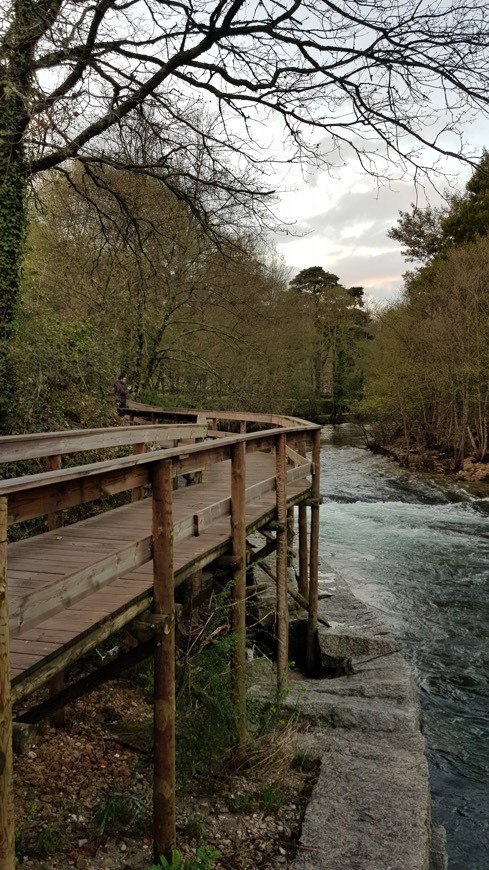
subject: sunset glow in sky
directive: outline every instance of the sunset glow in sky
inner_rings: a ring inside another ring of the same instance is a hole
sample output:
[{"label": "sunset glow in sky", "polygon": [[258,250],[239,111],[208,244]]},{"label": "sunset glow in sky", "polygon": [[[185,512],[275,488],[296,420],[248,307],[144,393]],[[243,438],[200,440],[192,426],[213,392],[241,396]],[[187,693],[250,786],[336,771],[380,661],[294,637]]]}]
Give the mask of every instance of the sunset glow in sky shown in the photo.
[{"label": "sunset glow in sky", "polygon": [[[332,177],[325,171],[312,171],[304,177],[298,169],[292,170],[284,185],[289,191],[280,194],[279,216],[283,221],[295,222],[288,235],[276,236],[277,248],[294,274],[310,266],[319,266],[338,275],[341,283],[348,286],[357,285],[365,287],[365,296],[382,304],[393,301],[398,297],[402,287],[402,274],[414,265],[406,262],[400,252],[402,246],[387,237],[388,230],[397,222],[400,210],[407,211],[415,199],[421,207],[427,203],[421,188],[417,192],[412,182],[393,179],[390,186],[378,187],[374,178],[364,174],[356,161],[352,160]],[[452,177],[452,188],[463,190],[472,170],[464,164],[452,161],[447,165]],[[489,148],[489,135],[484,139],[483,130],[473,137],[475,145],[480,154],[485,143]],[[428,192],[431,205],[442,204],[442,197],[431,188]],[[437,181],[440,192],[448,186],[442,181]]]}]

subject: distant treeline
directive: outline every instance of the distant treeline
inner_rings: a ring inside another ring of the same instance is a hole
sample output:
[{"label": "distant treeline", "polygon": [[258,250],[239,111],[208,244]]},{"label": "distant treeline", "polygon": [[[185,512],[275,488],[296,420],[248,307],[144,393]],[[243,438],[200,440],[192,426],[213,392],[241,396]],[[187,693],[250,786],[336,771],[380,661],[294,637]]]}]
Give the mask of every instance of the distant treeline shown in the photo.
[{"label": "distant treeline", "polygon": [[240,213],[209,231],[186,204],[151,178],[102,166],[89,172],[74,161],[69,174],[45,175],[32,204],[27,255],[22,284],[22,299],[11,349],[12,400],[3,430],[26,431],[104,425],[116,414],[112,383],[123,370],[137,400],[174,406],[205,406],[294,413],[310,417],[321,411],[324,392],[328,393],[330,406],[339,414],[362,389],[361,350],[368,327],[368,316],[362,309],[362,288],[343,288],[338,278],[320,269],[320,286],[313,288],[295,279],[289,287],[288,272],[271,247],[267,247],[257,236],[240,231]]},{"label": "distant treeline", "polygon": [[399,223],[389,234],[404,244],[406,258],[417,263],[416,268],[405,276],[405,289],[401,301],[384,312],[377,321],[375,341],[370,344],[365,397],[360,405],[364,416],[376,422],[375,438],[385,446],[399,440],[403,442],[406,450],[434,449],[446,451],[454,470],[461,468],[465,457],[470,454],[480,461],[488,459],[489,364],[489,156],[485,153],[462,195],[449,195],[446,208],[412,208],[412,212],[401,213]]}]

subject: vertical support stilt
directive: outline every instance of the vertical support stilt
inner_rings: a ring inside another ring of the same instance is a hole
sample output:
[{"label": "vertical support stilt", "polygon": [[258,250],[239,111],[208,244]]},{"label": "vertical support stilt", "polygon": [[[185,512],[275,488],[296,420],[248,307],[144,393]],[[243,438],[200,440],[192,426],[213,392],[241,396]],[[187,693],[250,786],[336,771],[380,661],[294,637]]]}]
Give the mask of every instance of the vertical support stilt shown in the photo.
[{"label": "vertical support stilt", "polygon": [[[48,530],[54,530],[62,527],[63,521],[63,511],[58,511],[49,514],[47,517],[47,524]],[[60,470],[62,467],[62,455],[54,455],[46,457],[46,466],[48,471]]]},{"label": "vertical support stilt", "polygon": [[[135,502],[141,500],[144,494],[144,487],[137,487],[132,490],[131,495],[131,502]],[[133,444],[133,455],[139,455],[145,452],[145,443]]]},{"label": "vertical support stilt", "polygon": [[232,446],[231,453],[231,529],[232,555],[239,560],[239,567],[233,570],[233,598],[232,623],[235,640],[232,671],[237,727],[237,751],[238,759],[243,759],[246,751],[247,738],[245,669],[246,665],[246,523],[245,506],[246,484],[246,446],[243,441]]},{"label": "vertical support stilt", "polygon": [[199,621],[199,606],[194,604],[202,589],[202,569],[192,574],[190,578],[189,577],[190,583],[191,607],[191,625],[196,626]]},{"label": "vertical support stilt", "polygon": [[312,433],[312,463],[313,467],[311,492],[312,496],[311,503],[310,549],[309,594],[309,611],[306,658],[308,671],[312,673],[315,664],[314,660],[315,644],[317,634],[318,616],[318,584],[319,562],[319,513],[320,491],[320,428]]},{"label": "vertical support stilt", "polygon": [[171,862],[171,852],[176,842],[175,768],[175,623],[173,566],[172,460],[163,460],[155,465],[152,476],[152,519],[154,582],[154,611],[155,633],[154,666],[154,782],[153,795],[154,857],[157,864],[162,854]]},{"label": "vertical support stilt", "polygon": [[[307,524],[307,506],[303,504],[299,504],[298,509],[298,536],[299,540],[298,545],[299,552],[298,557],[298,588],[301,595],[308,600],[309,596],[308,561],[308,547]],[[299,446],[299,454],[306,457],[306,445],[303,439]]]},{"label": "vertical support stilt", "polygon": [[7,588],[7,498],[0,496],[0,868],[7,870],[15,870],[15,852],[13,786],[12,720],[10,684],[9,635]]},{"label": "vertical support stilt", "polygon": [[308,600],[309,596],[308,565],[308,546],[307,523],[307,507],[303,504],[299,504],[298,509],[298,547],[299,551],[298,558],[299,562],[298,569],[298,588],[301,595]]},{"label": "vertical support stilt", "polygon": [[[54,697],[64,689],[65,685],[65,671],[63,670],[56,674],[49,682],[49,696]],[[54,728],[64,728],[66,724],[65,708],[61,707],[52,714],[49,719],[50,725]]]},{"label": "vertical support stilt", "polygon": [[278,528],[276,538],[277,611],[276,625],[277,629],[277,689],[279,694],[287,689],[288,681],[288,627],[287,572],[287,507],[286,484],[286,434],[279,434],[276,440],[276,507]]},{"label": "vertical support stilt", "polygon": [[290,568],[293,564],[294,553],[293,555],[294,548],[295,528],[294,507],[287,508],[287,564]]}]

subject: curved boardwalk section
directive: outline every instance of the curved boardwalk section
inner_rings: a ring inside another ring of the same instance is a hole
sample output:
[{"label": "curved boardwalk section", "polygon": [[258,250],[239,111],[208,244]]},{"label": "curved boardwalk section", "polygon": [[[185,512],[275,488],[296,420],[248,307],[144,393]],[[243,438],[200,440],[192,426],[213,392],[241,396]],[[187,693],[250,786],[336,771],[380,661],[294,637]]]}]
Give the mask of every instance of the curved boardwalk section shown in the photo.
[{"label": "curved boardwalk section", "polygon": [[[11,704],[23,699],[24,705],[35,690],[48,684],[53,698],[35,714],[45,716],[63,705],[76,688],[63,689],[62,674],[69,665],[149,608],[155,666],[154,855],[169,854],[175,842],[175,708],[174,699],[175,587],[191,577],[194,591],[205,566],[225,566],[233,589],[233,629],[237,638],[231,661],[238,732],[238,756],[246,745],[245,636],[246,570],[251,562],[275,551],[277,661],[276,678],[279,691],[285,688],[288,670],[287,562],[294,505],[299,504],[300,598],[309,613],[307,647],[312,652],[317,624],[317,565],[319,506],[319,426],[293,418],[208,411],[169,412],[132,403],[127,411],[132,425],[105,429],[0,438],[0,462],[10,464],[33,459],[45,462],[46,472],[0,480],[0,515],[4,520],[0,538],[4,542],[10,526],[45,516],[47,531],[2,546],[0,594],[0,867],[13,867],[10,740]],[[261,529],[267,544],[253,557],[246,535]],[[86,518],[64,525],[65,511],[83,506]],[[88,463],[63,467],[63,456],[88,456]],[[122,496],[126,503],[113,509],[107,497]],[[87,690],[87,684],[81,679],[78,694]],[[129,454],[106,457],[115,449]],[[305,512],[310,509],[309,540]],[[306,448],[312,447],[311,459],[306,459]],[[141,643],[140,656],[149,654]]]}]

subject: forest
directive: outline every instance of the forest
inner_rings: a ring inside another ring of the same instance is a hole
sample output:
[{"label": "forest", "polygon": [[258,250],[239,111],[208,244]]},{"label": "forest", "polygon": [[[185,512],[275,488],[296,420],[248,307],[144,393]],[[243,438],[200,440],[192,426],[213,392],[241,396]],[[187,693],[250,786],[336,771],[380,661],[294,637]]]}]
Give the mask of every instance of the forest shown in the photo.
[{"label": "forest", "polygon": [[292,278],[263,233],[243,229],[242,212],[235,206],[227,211],[221,225],[209,232],[187,204],[152,178],[99,165],[89,171],[74,160],[69,173],[44,175],[31,199],[28,244],[22,283],[22,299],[11,355],[16,401],[4,417],[4,429],[17,432],[105,425],[115,418],[114,379],[124,371],[134,399],[174,407],[195,406],[289,413],[338,423],[348,412],[371,425],[369,444],[382,449],[400,445],[404,461],[436,450],[450,469],[459,471],[468,455],[483,463],[488,458],[489,275],[489,157],[485,153],[463,192],[447,194],[445,206],[403,211],[389,235],[400,243],[413,268],[406,273],[402,299],[380,311],[368,311],[361,287],[343,287],[338,276],[317,265],[304,269]]},{"label": "forest", "polygon": [[291,413],[316,417],[323,407],[338,418],[362,388],[361,348],[369,336],[369,316],[363,309],[363,289],[342,287],[338,277],[319,267],[303,270],[291,283],[284,264],[256,233],[240,234],[238,216],[234,228],[228,220],[217,236],[208,233],[188,207],[150,178],[100,167],[88,174],[75,162],[69,175],[43,178],[31,203],[30,228],[22,286],[22,303],[12,347],[16,400],[8,420],[9,429],[17,432],[104,425],[115,415],[114,381],[123,370],[131,387],[130,398],[175,407],[215,407]]},{"label": "forest", "polygon": [[[88,7],[65,0],[2,1],[0,33],[0,429],[3,433],[102,425],[115,416],[113,382],[124,369],[134,398],[165,403],[289,411],[306,417],[340,419],[347,408],[375,416],[385,433],[401,431],[405,441],[447,441],[458,465],[468,439],[484,455],[484,391],[477,379],[484,364],[483,339],[463,331],[475,308],[480,336],[484,331],[484,308],[471,281],[470,300],[465,298],[463,250],[451,221],[478,197],[477,191],[451,200],[448,210],[404,215],[399,232],[412,230],[422,265],[407,280],[404,302],[374,322],[359,288],[347,288],[328,263],[312,264],[292,280],[266,240],[278,229],[273,206],[290,163],[331,174],[351,161],[381,184],[438,173],[437,159],[449,154],[473,163],[476,157],[462,134],[467,120],[489,116],[489,4],[449,0],[440,16],[435,2],[341,4],[312,0],[264,4],[208,0],[190,4],[98,0]],[[432,330],[414,359],[399,350],[417,319],[416,341]],[[434,346],[440,353],[415,382],[413,365]],[[452,271],[451,257],[457,259],[458,290],[444,293],[444,269]],[[443,362],[443,348],[456,340],[453,378]],[[464,310],[443,320],[444,301]],[[455,324],[464,337],[444,334]],[[448,398],[454,378],[457,396]],[[438,372],[434,386],[427,372]]]},{"label": "forest", "polygon": [[467,184],[464,193],[447,193],[444,207],[419,209],[413,206],[411,212],[401,212],[398,223],[390,232],[391,237],[403,244],[405,258],[414,263],[414,268],[406,273],[402,299],[382,313],[375,325],[375,340],[369,344],[365,394],[360,407],[365,418],[375,423],[372,438],[380,446],[401,445],[404,460],[408,462],[411,454],[422,455],[437,450],[445,466],[456,472],[462,469],[467,458],[483,464],[488,459],[489,358],[489,155],[485,152]]}]

